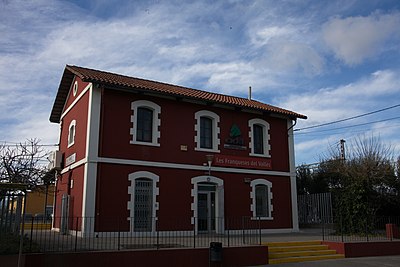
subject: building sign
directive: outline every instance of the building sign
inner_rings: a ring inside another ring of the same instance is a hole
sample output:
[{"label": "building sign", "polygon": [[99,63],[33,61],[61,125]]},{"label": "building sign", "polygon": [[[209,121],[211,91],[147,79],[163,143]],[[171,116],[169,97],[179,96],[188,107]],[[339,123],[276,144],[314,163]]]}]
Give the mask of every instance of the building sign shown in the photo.
[{"label": "building sign", "polygon": [[224,148],[229,149],[242,150],[246,150],[247,148],[248,147],[244,146],[244,140],[242,136],[241,137],[241,132],[239,128],[236,124],[233,124],[230,130],[230,133],[229,138],[227,138],[225,139]]},{"label": "building sign", "polygon": [[241,157],[226,155],[215,155],[213,164],[216,166],[231,167],[239,168],[258,169],[262,169],[267,170],[272,169],[272,166],[271,159],[267,158],[257,158]]},{"label": "building sign", "polygon": [[75,163],[76,159],[76,153],[73,154],[69,156],[65,159],[65,166],[68,166],[74,163]]}]

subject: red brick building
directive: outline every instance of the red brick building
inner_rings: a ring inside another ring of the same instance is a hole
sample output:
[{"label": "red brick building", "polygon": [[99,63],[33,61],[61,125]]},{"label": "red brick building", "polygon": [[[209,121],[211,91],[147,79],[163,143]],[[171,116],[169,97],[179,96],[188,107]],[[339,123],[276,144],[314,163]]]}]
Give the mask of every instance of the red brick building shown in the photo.
[{"label": "red brick building", "polygon": [[[129,232],[143,232],[189,230],[194,229],[198,232],[211,232],[222,233],[226,229],[241,229],[245,217],[250,222],[258,220],[263,231],[281,232],[298,230],[295,168],[294,164],[293,123],[297,118],[306,119],[304,115],[253,100],[214,93],[74,66],[66,65],[50,117],[51,122],[60,124],[59,148],[62,162],[56,185],[55,216],[54,228],[78,229],[82,233],[112,232],[118,230]],[[62,216],[80,219],[63,221]]]}]

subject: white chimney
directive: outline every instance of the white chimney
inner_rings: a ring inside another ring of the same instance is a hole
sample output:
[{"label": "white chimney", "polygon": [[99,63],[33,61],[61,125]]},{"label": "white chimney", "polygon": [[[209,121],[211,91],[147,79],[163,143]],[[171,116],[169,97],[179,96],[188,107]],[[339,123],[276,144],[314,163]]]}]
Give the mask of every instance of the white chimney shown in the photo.
[{"label": "white chimney", "polygon": [[251,86],[249,86],[248,97],[249,100],[252,100],[252,90]]}]

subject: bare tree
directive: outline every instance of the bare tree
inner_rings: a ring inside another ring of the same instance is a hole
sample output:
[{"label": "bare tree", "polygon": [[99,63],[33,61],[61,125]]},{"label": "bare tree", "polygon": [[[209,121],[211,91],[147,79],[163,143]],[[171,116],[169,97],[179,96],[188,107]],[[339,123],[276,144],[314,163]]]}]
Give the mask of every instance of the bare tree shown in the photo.
[{"label": "bare tree", "polygon": [[43,178],[47,170],[47,166],[46,161],[48,153],[39,143],[39,139],[30,139],[25,142],[17,144],[11,146],[6,144],[0,145],[0,182],[28,184],[31,189],[44,183]]}]

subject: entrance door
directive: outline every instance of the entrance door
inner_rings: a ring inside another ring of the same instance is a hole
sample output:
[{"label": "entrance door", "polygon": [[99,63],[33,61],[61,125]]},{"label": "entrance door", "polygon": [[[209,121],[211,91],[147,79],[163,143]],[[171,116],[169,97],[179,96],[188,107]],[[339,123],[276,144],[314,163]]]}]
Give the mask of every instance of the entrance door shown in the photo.
[{"label": "entrance door", "polygon": [[203,233],[207,232],[211,232],[215,231],[216,227],[216,199],[216,185],[209,183],[198,183],[198,204],[197,208],[198,214],[198,231]]}]

